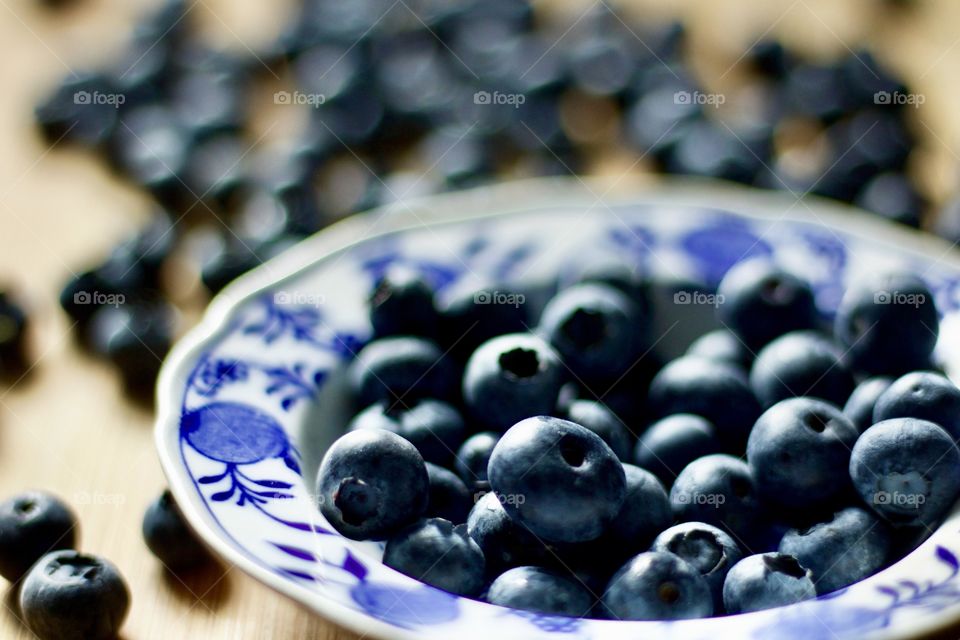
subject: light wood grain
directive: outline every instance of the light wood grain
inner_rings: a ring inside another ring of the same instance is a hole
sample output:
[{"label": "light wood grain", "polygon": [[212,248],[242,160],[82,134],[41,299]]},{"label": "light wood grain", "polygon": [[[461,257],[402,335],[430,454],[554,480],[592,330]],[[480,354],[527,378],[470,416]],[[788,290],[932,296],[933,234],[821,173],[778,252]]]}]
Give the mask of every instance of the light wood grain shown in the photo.
[{"label": "light wood grain", "polygon": [[[298,638],[344,640],[357,637],[330,625],[227,566],[193,576],[185,585],[164,572],[143,547],[139,532],[142,509],[165,486],[152,445],[150,412],[125,402],[113,371],[79,353],[67,322],[56,303],[58,289],[73,270],[103,255],[113,242],[140,224],[150,204],[143,196],[120,182],[87,154],[65,149],[47,150],[32,126],[32,105],[61,75],[108,58],[124,40],[131,18],[142,9],[146,1],[92,0],[56,17],[28,0],[0,0],[0,221],[0,273],[6,281],[26,287],[36,324],[32,344],[37,364],[23,380],[0,391],[0,496],[29,487],[42,487],[62,495],[74,505],[82,520],[81,548],[111,557],[129,580],[134,601],[124,632],[124,638]],[[747,43],[769,28],[815,54],[841,53],[862,41],[868,42],[928,98],[915,116],[925,142],[916,170],[931,196],[941,198],[954,188],[960,119],[954,116],[959,99],[956,76],[960,54],[955,26],[960,20],[960,3],[945,0],[918,2],[915,12],[879,18],[872,10],[876,0],[741,1],[691,0],[669,2],[633,2],[638,14],[682,15],[690,21],[698,67],[712,86]],[[198,4],[197,11],[213,37],[233,47],[268,39],[276,2],[225,1]],[[8,600],[0,616],[0,638],[28,638]],[[633,161],[623,152],[600,154],[595,167],[611,173]],[[587,4],[547,2],[576,17]]]}]

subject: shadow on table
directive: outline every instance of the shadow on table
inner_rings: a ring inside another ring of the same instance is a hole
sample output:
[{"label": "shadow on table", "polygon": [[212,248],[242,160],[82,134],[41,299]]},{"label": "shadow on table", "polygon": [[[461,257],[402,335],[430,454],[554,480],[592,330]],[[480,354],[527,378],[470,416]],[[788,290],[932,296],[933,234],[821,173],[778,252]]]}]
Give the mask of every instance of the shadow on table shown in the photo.
[{"label": "shadow on table", "polygon": [[175,572],[164,568],[162,572],[164,586],[178,599],[189,607],[200,606],[211,612],[217,611],[228,599],[231,586],[229,575],[230,569],[214,561],[211,561],[189,570]]}]

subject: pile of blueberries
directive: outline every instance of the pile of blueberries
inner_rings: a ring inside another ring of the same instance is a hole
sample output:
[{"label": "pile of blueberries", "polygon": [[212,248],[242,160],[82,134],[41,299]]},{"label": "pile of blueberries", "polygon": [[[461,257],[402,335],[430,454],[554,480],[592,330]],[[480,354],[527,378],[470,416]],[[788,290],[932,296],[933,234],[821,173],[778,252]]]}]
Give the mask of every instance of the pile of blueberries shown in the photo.
[{"label": "pile of blueberries", "polygon": [[322,459],[317,478],[318,507],[331,526],[350,539],[385,541],[384,564],[437,588],[504,606],[564,616],[643,620],[696,618],[766,609],[814,598],[866,578],[911,551],[938,526],[960,494],[960,390],[939,371],[932,355],[940,324],[932,293],[920,278],[903,272],[870,275],[851,282],[833,319],[819,312],[809,283],[763,257],[734,264],[718,285],[718,328],[703,334],[672,361],[658,361],[650,322],[657,309],[648,281],[628,264],[603,259],[562,278],[539,313],[525,305],[483,304],[474,289],[436,297],[428,282],[407,268],[389,268],[369,297],[374,337],[349,365],[348,379],[359,410]]},{"label": "pile of blueberries", "polygon": [[[85,345],[117,366],[132,392],[149,392],[161,360],[169,348],[176,316],[163,273],[171,254],[190,264],[210,293],[302,237],[351,212],[389,201],[410,187],[419,192],[475,185],[498,176],[581,172],[601,145],[619,141],[666,172],[708,176],[802,193],[808,191],[859,204],[889,218],[916,226],[924,205],[905,169],[915,141],[907,121],[906,86],[863,50],[830,64],[805,62],[775,41],[759,43],[744,59],[751,70],[755,106],[731,109],[746,117],[725,122],[715,115],[716,95],[707,93],[686,62],[683,25],[639,26],[602,3],[572,28],[552,26],[525,0],[416,1],[398,4],[383,0],[306,0],[277,41],[255,54],[215,51],[196,33],[186,0],[165,0],[161,8],[139,21],[127,46],[110,67],[68,77],[36,110],[36,118],[49,143],[71,143],[96,150],[121,177],[151,193],[158,205],[151,224],[66,284],[60,300]],[[295,91],[282,92],[280,103],[309,111],[308,125],[292,144],[251,148],[250,97],[273,76],[289,79]],[[776,148],[775,135],[799,126],[826,149],[814,166],[799,167]],[[605,142],[589,133],[612,129],[620,131]],[[305,95],[310,106],[295,107]]]}]

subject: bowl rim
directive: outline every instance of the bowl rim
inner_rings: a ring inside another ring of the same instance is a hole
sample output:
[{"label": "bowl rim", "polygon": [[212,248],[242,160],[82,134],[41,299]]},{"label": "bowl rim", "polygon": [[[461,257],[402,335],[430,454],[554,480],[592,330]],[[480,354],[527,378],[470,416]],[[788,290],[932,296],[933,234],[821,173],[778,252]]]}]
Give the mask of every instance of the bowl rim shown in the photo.
[{"label": "bowl rim", "polygon": [[[954,244],[930,234],[888,221],[852,206],[817,196],[801,196],[701,178],[665,178],[656,180],[562,177],[520,180],[401,201],[349,216],[300,242],[231,283],[211,301],[198,323],[177,341],[164,362],[157,382],[154,440],[162,468],[171,491],[186,520],[201,541],[219,557],[294,602],[355,633],[382,638],[418,638],[418,634],[367,616],[320,594],[306,599],[291,583],[270,572],[234,548],[203,509],[188,480],[180,473],[179,448],[172,445],[172,433],[179,431],[180,401],[190,370],[206,344],[227,328],[234,313],[247,301],[333,255],[367,241],[390,234],[422,228],[504,216],[554,205],[570,208],[636,204],[714,208],[749,218],[813,223],[896,248],[900,253],[929,255],[936,250],[940,255],[935,259],[960,270],[960,253],[953,250]],[[953,627],[960,621],[960,612],[952,616],[929,616],[912,627],[917,638]]]}]

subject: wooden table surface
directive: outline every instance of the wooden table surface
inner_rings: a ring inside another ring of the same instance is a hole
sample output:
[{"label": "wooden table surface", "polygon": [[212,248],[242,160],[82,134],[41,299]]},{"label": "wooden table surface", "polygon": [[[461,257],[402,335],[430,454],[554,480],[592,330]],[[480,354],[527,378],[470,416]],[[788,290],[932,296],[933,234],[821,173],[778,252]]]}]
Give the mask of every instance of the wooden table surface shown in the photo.
[{"label": "wooden table surface", "polygon": [[[0,280],[21,286],[28,298],[36,325],[31,344],[36,364],[23,379],[0,389],[0,497],[34,486],[54,491],[73,504],[81,519],[81,549],[111,557],[128,579],[133,599],[123,638],[252,638],[345,639],[357,637],[321,620],[230,567],[216,567],[183,581],[165,573],[143,546],[139,532],[142,509],[165,486],[152,443],[151,413],[124,400],[114,371],[80,353],[74,344],[68,321],[56,306],[59,287],[72,272],[103,256],[114,242],[141,224],[150,205],[147,199],[109,174],[92,156],[71,149],[47,149],[31,124],[32,106],[62,75],[109,58],[125,40],[132,18],[150,4],[147,0],[79,0],[78,6],[57,14],[44,9],[37,0],[0,0],[0,247]],[[709,87],[721,89],[737,77],[737,69],[726,73],[746,45],[768,30],[817,55],[834,55],[868,42],[883,60],[905,75],[926,100],[914,117],[924,140],[913,169],[930,197],[940,200],[956,186],[960,92],[956,72],[960,58],[960,4],[954,0],[918,0],[911,11],[877,14],[878,0],[724,0],[629,2],[639,15],[683,16],[689,21],[697,66]],[[267,41],[287,10],[277,2],[199,0],[194,12],[212,39],[240,49]],[[29,638],[8,597],[0,617],[0,638]],[[630,157],[610,152],[596,158],[595,171],[614,172]],[[592,2],[547,0],[573,20]],[[181,324],[187,329],[192,318],[188,313]]]}]

